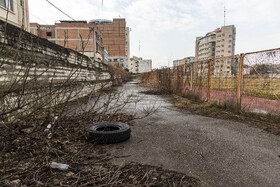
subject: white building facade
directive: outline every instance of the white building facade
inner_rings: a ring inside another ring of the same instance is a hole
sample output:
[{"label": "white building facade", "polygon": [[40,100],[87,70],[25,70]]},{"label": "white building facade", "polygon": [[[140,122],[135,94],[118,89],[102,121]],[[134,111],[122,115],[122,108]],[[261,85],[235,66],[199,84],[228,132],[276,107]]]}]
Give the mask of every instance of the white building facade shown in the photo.
[{"label": "white building facade", "polygon": [[29,20],[28,1],[29,0],[0,0],[0,19],[9,23],[25,30],[29,32],[30,31]]}]

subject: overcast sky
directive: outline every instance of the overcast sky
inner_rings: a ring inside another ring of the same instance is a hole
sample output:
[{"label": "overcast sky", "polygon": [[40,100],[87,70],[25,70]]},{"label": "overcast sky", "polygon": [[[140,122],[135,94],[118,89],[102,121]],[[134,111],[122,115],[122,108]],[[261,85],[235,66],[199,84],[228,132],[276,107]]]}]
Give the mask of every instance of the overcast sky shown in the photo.
[{"label": "overcast sky", "polygon": [[[102,7],[102,0],[48,0],[54,4],[76,20],[88,20],[102,18],[111,20],[118,17],[125,18],[127,22],[127,26],[131,28],[130,39],[130,45],[131,55],[140,56],[144,58],[153,60],[153,68],[157,68],[163,66],[172,65],[172,60],[179,59],[189,56],[194,56],[195,50],[195,37],[202,36],[211,31],[224,25],[224,4],[226,7],[226,25],[235,25],[237,33],[236,36],[236,54],[241,53],[280,47],[280,0],[103,0],[103,10]],[[36,22],[42,24],[54,24],[56,20],[64,20],[69,19],[49,4],[44,0],[29,0],[30,22]],[[139,40],[140,42],[140,53],[139,50]]]}]

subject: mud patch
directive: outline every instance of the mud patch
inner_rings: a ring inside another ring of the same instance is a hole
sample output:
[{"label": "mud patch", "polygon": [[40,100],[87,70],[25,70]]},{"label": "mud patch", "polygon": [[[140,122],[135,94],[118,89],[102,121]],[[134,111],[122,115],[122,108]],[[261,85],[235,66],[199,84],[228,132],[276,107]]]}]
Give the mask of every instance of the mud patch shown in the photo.
[{"label": "mud patch", "polygon": [[160,90],[154,89],[156,90],[149,90],[140,92],[140,93],[150,95],[168,95],[172,94],[172,92],[167,90]]}]

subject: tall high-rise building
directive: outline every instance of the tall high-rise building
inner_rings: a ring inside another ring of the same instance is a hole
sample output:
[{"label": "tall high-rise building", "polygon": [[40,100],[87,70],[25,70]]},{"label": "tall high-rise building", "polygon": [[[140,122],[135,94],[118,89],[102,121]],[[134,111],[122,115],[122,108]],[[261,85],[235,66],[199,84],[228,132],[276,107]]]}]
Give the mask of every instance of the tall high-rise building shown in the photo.
[{"label": "tall high-rise building", "polygon": [[195,47],[195,61],[202,60],[204,60],[218,57],[229,56],[234,55],[235,51],[235,49],[236,29],[234,25],[230,25],[228,26],[224,26],[206,34],[205,36],[196,38]]},{"label": "tall high-rise building", "polygon": [[173,61],[173,66],[179,66],[190,63],[194,61],[195,57],[191,56],[187,57],[186,57],[182,59],[178,59]]},{"label": "tall high-rise building", "polygon": [[103,35],[103,44],[107,51],[108,51],[108,57],[119,56],[123,57],[127,56],[126,53],[126,45],[127,39],[126,35],[127,31],[126,22],[125,18],[114,18],[113,21],[109,20],[101,19],[94,19],[89,21],[89,24],[95,24],[101,32]]}]

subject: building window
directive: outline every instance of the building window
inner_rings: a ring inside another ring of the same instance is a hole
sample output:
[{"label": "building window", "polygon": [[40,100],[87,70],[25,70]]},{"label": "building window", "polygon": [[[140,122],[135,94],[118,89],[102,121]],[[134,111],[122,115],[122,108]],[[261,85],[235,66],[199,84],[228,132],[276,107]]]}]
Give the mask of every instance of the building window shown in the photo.
[{"label": "building window", "polygon": [[222,36],[225,36],[225,34],[222,34]]},{"label": "building window", "polygon": [[232,35],[229,35],[229,37],[232,37]]},{"label": "building window", "polygon": [[229,49],[231,46],[232,45],[228,45]]},{"label": "building window", "polygon": [[224,41],[224,39],[221,40]]},{"label": "building window", "polygon": [[46,36],[50,36],[48,37],[52,36],[52,32],[46,32]]},{"label": "building window", "polygon": [[231,53],[231,51],[228,51],[228,53]]},{"label": "building window", "polygon": [[224,47],[224,45],[221,46]]},{"label": "building window", "polygon": [[13,11],[13,0],[0,0],[0,5],[6,8],[11,11]]},{"label": "building window", "polygon": [[229,40],[229,44],[231,41],[232,40]]}]

